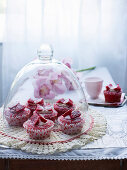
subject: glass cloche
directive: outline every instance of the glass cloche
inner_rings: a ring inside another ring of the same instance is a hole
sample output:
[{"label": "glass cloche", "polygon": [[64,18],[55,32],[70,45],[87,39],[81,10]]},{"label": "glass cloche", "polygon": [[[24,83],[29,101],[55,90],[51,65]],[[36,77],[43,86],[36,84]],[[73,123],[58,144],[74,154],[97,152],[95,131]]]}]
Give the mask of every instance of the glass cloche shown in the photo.
[{"label": "glass cloche", "polygon": [[[45,105],[49,110],[52,109],[48,106],[52,105],[53,108],[57,102],[58,108],[54,108],[59,112],[59,108],[63,109],[60,114],[65,110],[74,107],[82,109],[85,112],[88,106],[86,102],[84,93],[82,88],[74,72],[63,63],[54,59],[53,58],[53,51],[52,47],[44,43],[39,49],[37,53],[38,55],[38,59],[34,60],[23,67],[19,72],[15,78],[13,82],[9,93],[4,105],[4,109],[3,114],[6,121],[9,125],[22,125],[32,114],[38,105],[44,106]],[[20,119],[22,115],[22,121]],[[20,117],[15,117],[18,116]]]}]

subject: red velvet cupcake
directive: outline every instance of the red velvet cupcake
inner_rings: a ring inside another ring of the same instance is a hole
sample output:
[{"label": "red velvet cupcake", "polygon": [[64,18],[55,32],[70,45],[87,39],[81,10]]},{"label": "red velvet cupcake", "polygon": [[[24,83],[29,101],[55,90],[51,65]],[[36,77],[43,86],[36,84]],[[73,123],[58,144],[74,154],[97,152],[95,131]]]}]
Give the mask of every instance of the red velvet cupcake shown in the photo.
[{"label": "red velvet cupcake", "polygon": [[23,127],[27,130],[27,134],[28,133],[30,138],[35,139],[44,139],[50,136],[50,134],[54,126],[54,122],[50,120],[45,119],[45,118],[40,115],[36,113],[34,113],[29,120],[26,121],[23,125]]},{"label": "red velvet cupcake", "polygon": [[13,106],[8,108],[4,113],[6,119],[9,125],[16,126],[22,126],[24,122],[28,120],[28,119],[31,115],[31,111],[23,105],[20,105],[20,103],[17,103],[17,104]]},{"label": "red velvet cupcake", "polygon": [[72,110],[72,109],[66,112],[61,116],[58,118],[58,122],[63,133],[71,135],[75,134],[80,133],[83,127],[84,122],[85,122],[81,115],[81,112],[77,110]]},{"label": "red velvet cupcake", "polygon": [[112,84],[108,84],[110,85],[106,86],[106,90],[104,90],[105,102],[112,103],[120,102],[122,93],[122,91],[119,85],[116,85],[118,86],[114,88]]},{"label": "red velvet cupcake", "polygon": [[44,101],[45,100],[41,99],[35,101],[31,99],[30,98],[27,102],[26,107],[31,110],[31,114],[32,113],[36,110],[37,104],[42,105],[40,106],[44,106]]},{"label": "red velvet cupcake", "polygon": [[54,109],[58,112],[58,118],[60,116],[66,112],[71,109],[74,109],[74,105],[72,100],[71,99],[67,100],[66,100],[62,98],[63,99],[59,99],[54,105]]},{"label": "red velvet cupcake", "polygon": [[39,105],[37,105],[37,107],[34,113],[41,114],[45,119],[49,119],[55,122],[55,121],[57,118],[57,114],[58,114],[51,105],[47,105],[43,107]]}]

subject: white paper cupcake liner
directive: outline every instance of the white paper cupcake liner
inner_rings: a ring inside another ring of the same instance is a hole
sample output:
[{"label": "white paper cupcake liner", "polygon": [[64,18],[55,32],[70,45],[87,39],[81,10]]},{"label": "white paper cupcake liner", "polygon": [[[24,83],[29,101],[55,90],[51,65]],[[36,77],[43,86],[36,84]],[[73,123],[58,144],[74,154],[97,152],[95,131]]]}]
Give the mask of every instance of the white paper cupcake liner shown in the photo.
[{"label": "white paper cupcake liner", "polygon": [[63,124],[59,119],[58,117],[58,122],[61,130],[63,133],[71,135],[80,133],[82,129],[85,122],[85,120],[81,120],[81,122],[73,124]]},{"label": "white paper cupcake liner", "polygon": [[14,116],[11,112],[11,115],[4,114],[4,116],[9,125],[14,126],[22,126],[24,122],[28,120],[31,115],[30,109],[29,111],[28,109],[27,114],[21,114],[23,115],[19,114],[15,115],[14,113]]}]

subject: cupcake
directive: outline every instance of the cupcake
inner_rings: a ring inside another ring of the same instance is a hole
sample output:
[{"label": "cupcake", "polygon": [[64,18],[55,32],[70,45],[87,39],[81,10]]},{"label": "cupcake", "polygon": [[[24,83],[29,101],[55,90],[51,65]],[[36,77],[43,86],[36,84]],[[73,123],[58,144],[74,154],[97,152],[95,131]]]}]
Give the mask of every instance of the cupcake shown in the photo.
[{"label": "cupcake", "polygon": [[45,119],[49,119],[55,122],[55,121],[57,118],[57,114],[58,114],[51,105],[42,106],[38,105],[37,105],[37,107],[34,113],[41,114]]},{"label": "cupcake", "polygon": [[111,103],[120,102],[122,93],[122,91],[119,85],[116,85],[118,86],[114,88],[112,84],[108,84],[110,85],[106,86],[106,90],[104,90],[105,102]]},{"label": "cupcake", "polygon": [[36,110],[37,104],[41,105],[42,107],[44,104],[44,100],[42,99],[35,101],[31,99],[30,98],[27,102],[26,107],[31,110],[31,114],[32,113]]},{"label": "cupcake", "polygon": [[66,100],[62,98],[63,99],[59,99],[54,105],[54,109],[58,112],[58,118],[60,116],[66,112],[71,109],[74,109],[74,105],[72,100],[71,99],[67,100]]},{"label": "cupcake", "polygon": [[70,110],[66,112],[58,118],[58,123],[60,127],[62,132],[66,134],[71,135],[75,134],[80,133],[83,127],[84,121],[84,120],[81,115],[81,112],[78,110],[74,110],[70,109]]},{"label": "cupcake", "polygon": [[6,119],[9,125],[16,126],[22,126],[24,122],[28,120],[28,119],[31,115],[31,111],[23,105],[22,105],[19,103],[17,103],[17,104],[13,106],[8,108],[4,113]]},{"label": "cupcake", "polygon": [[40,114],[34,113],[29,120],[26,121],[23,125],[23,127],[27,130],[27,134],[28,133],[30,138],[35,139],[44,139],[49,137],[52,130],[54,126],[54,122],[50,120],[48,120],[41,116]]}]

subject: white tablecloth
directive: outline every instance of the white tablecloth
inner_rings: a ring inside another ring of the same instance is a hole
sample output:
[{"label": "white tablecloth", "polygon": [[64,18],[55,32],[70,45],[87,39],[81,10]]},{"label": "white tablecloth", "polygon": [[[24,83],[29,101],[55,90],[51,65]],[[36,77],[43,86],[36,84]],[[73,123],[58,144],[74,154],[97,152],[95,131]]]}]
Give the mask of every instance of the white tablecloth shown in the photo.
[{"label": "white tablecloth", "polygon": [[[68,152],[51,155],[40,155],[27,153],[23,152],[20,150],[16,150],[8,148],[1,146],[0,151],[0,157],[3,158],[11,158],[32,159],[43,159],[64,160],[88,160],[93,159],[91,160],[97,159],[95,160],[104,159],[122,159],[127,158],[127,107],[125,104],[123,107],[113,108],[99,107],[89,106],[93,109],[100,110],[106,118],[107,120],[107,131],[106,135],[102,137],[102,138],[87,145],[77,150],[72,150]],[[103,85],[105,86],[106,85],[110,83],[115,84],[110,74],[106,68],[102,67],[101,68],[97,68],[93,71],[85,72],[83,76],[84,79],[89,76],[97,76],[101,77],[104,81]]]}]

